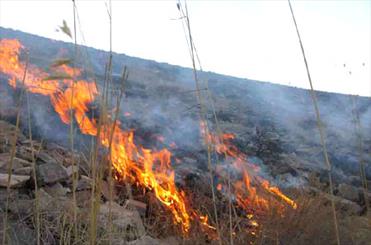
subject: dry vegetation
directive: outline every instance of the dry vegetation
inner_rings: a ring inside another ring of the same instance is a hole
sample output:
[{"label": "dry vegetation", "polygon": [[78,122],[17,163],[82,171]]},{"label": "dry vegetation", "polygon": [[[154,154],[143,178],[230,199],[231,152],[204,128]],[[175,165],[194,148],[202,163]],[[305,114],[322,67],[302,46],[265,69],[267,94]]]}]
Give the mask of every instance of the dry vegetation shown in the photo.
[{"label": "dry vegetation", "polygon": [[[30,114],[30,102],[26,89],[18,89],[15,126],[0,120],[0,143],[1,165],[5,170],[0,189],[0,219],[2,230],[1,236],[3,244],[210,244],[367,244],[371,241],[370,220],[367,211],[369,192],[365,175],[361,173],[364,190],[364,195],[358,203],[335,196],[336,189],[331,179],[331,166],[326,156],[327,152],[322,132],[318,107],[315,94],[312,87],[313,102],[317,113],[317,121],[321,135],[322,145],[329,172],[327,181],[321,181],[316,177],[306,186],[285,189],[285,193],[296,201],[298,208],[294,209],[288,205],[284,205],[274,197],[268,197],[270,207],[264,212],[257,207],[251,206],[252,218],[247,218],[247,211],[238,207],[231,193],[231,177],[227,176],[226,193],[217,190],[214,181],[214,169],[211,157],[215,148],[212,141],[205,140],[207,173],[202,178],[189,176],[183,183],[177,184],[186,192],[189,207],[207,215],[213,228],[206,228],[197,220],[192,220],[190,231],[186,234],[175,224],[171,213],[156,196],[154,191],[144,187],[135,181],[116,181],[117,173],[112,164],[112,143],[121,102],[128,76],[126,68],[122,74],[121,82],[117,88],[116,98],[111,92],[112,85],[112,50],[106,66],[103,86],[99,87],[97,126],[97,137],[92,137],[90,145],[78,152],[74,146],[77,135],[76,123],[70,119],[70,149],[47,142],[35,140],[31,133],[33,127]],[[196,65],[197,55],[192,38],[188,16],[182,5],[177,5],[185,22],[192,60],[201,122],[206,124],[206,130],[212,130],[207,124],[214,125],[218,135],[222,134],[209,89],[201,93]],[[28,109],[26,122],[20,122],[21,105],[25,103]],[[108,147],[104,148],[97,138],[108,132]],[[213,122],[208,122],[206,115],[206,106],[212,106]],[[60,29],[72,38],[71,32],[65,22]],[[14,184],[13,177],[19,175],[29,177]],[[72,95],[77,77],[72,76]],[[20,132],[20,124],[26,125],[26,132]],[[111,21],[112,11],[108,5],[107,10]],[[73,111],[71,106],[69,117],[73,118]],[[76,20],[74,26],[74,36],[76,36]],[[109,130],[105,129],[106,124],[113,128]],[[23,73],[27,74],[27,64]],[[74,96],[70,97],[73,105]],[[76,65],[71,58],[72,66]]]}]

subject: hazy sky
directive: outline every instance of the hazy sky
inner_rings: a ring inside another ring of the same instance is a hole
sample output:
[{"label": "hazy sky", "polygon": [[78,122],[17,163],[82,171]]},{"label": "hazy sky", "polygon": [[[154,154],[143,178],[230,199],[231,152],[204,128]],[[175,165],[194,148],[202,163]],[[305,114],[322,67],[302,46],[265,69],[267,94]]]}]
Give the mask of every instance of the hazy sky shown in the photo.
[{"label": "hazy sky", "polygon": [[[253,1],[249,0],[231,1],[198,1],[194,0],[188,2],[192,30],[194,38],[204,70],[241,77],[308,88],[306,73],[287,1],[282,0],[270,1]],[[370,69],[371,43],[371,0],[336,0],[292,1],[306,51],[315,89],[371,96],[371,73]],[[112,4],[113,10],[113,51],[133,56],[190,67],[191,63],[181,23],[175,1],[141,1],[113,0]],[[66,36],[55,31],[64,18],[71,28],[73,26],[72,1],[67,0],[41,1],[0,0],[0,25],[56,39],[69,41]],[[109,25],[105,1],[76,0],[80,22],[79,29],[84,35],[86,42],[78,35],[79,43],[105,50],[109,50]]]}]

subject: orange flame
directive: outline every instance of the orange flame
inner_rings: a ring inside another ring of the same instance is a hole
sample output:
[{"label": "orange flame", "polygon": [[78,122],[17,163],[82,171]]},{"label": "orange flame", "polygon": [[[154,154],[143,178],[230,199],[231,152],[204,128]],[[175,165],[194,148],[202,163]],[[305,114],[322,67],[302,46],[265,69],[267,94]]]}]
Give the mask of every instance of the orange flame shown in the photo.
[{"label": "orange flame", "polygon": [[[131,131],[127,132],[116,126],[113,134],[112,149],[112,163],[118,174],[118,179],[128,179],[138,183],[154,192],[159,201],[165,205],[172,213],[175,222],[181,225],[183,232],[188,232],[190,227],[190,217],[187,210],[185,199],[185,195],[182,191],[178,191],[175,185],[174,174],[170,163],[171,153],[166,149],[156,152],[141,147],[137,147],[134,142],[134,132]],[[95,83],[83,80],[74,81],[69,77],[78,77],[82,72],[64,64],[55,68],[57,72],[62,72],[67,75],[66,78],[52,80],[47,79],[50,75],[37,67],[29,65],[27,69],[27,73],[24,83],[24,88],[33,93],[49,96],[52,104],[55,110],[59,115],[62,121],[67,124],[73,119],[70,116],[70,111],[73,110],[73,115],[82,133],[99,137],[103,146],[108,147],[110,131],[112,127],[112,122],[102,126],[104,133],[97,135],[97,126],[94,119],[90,119],[87,115],[88,109],[88,105],[93,102],[98,93]],[[19,61],[19,55],[23,47],[18,40],[12,40],[2,39],[0,42],[0,71],[10,77],[8,81],[13,88],[17,87],[17,81],[21,81],[26,68],[24,64]]]},{"label": "orange flame", "polygon": [[[204,230],[208,230],[210,234],[215,233],[216,228],[208,224],[208,216],[198,214],[187,206],[184,192],[176,188],[174,177],[175,173],[171,166],[171,152],[166,149],[154,151],[136,145],[134,141],[134,132],[121,129],[118,121],[114,129],[111,150],[112,164],[117,174],[116,179],[121,180],[129,180],[153,191],[158,200],[172,212],[174,222],[180,225],[183,232],[187,233],[190,228],[190,223],[192,219],[199,221]],[[99,93],[95,83],[90,81],[71,79],[81,76],[81,70],[64,64],[52,67],[54,73],[66,75],[54,79],[52,75],[33,65],[28,65],[27,72],[24,82],[24,87],[27,91],[50,97],[51,103],[63,122],[67,124],[72,120],[76,121],[82,133],[98,137],[102,145],[108,148],[113,122],[109,121],[102,125],[103,132],[98,135],[97,122],[88,117],[89,105],[94,102]],[[238,206],[250,211],[254,207],[268,208],[268,200],[257,194],[257,187],[264,189],[267,193],[275,195],[293,207],[297,207],[296,203],[284,194],[276,187],[270,185],[268,181],[256,176],[251,172],[259,172],[259,167],[247,161],[247,156],[239,151],[230,141],[236,137],[232,134],[226,134],[219,136],[209,134],[205,123],[201,122],[201,129],[206,143],[213,143],[217,152],[224,155],[232,161],[232,167],[242,173],[242,180],[237,180],[232,185]],[[0,44],[0,72],[9,76],[8,84],[14,88],[18,87],[17,81],[22,81],[26,67],[18,58],[23,47],[18,40],[1,39]],[[164,142],[164,137],[156,137],[160,142]],[[222,184],[218,184],[218,189],[223,190]],[[170,144],[171,148],[177,146]]]},{"label": "orange flame", "polygon": [[[295,209],[297,208],[297,204],[291,199],[285,195],[280,191],[278,187],[271,186],[268,181],[251,173],[252,172],[256,173],[261,169],[256,165],[248,162],[247,157],[244,153],[240,152],[236,146],[230,142],[236,137],[230,133],[226,133],[219,137],[211,134],[206,134],[207,140],[215,144],[215,150],[220,154],[224,154],[227,159],[231,159],[233,162],[232,167],[238,171],[243,174],[243,181],[236,181],[234,184],[235,194],[237,201],[238,205],[245,209],[247,209],[249,205],[253,205],[264,208],[268,208],[268,201],[262,197],[258,196],[256,187],[252,186],[252,180],[258,185],[271,194],[275,195]],[[201,124],[201,130],[203,133],[207,132],[204,128],[206,124]],[[247,198],[244,197],[244,192],[247,192]]]}]

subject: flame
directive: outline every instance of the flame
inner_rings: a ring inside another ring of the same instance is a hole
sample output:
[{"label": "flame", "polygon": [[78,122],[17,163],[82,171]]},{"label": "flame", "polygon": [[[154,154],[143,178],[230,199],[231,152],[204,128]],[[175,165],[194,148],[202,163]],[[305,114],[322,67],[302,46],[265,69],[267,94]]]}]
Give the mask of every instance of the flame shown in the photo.
[{"label": "flame", "polygon": [[[89,107],[99,94],[95,82],[77,79],[83,72],[79,69],[70,67],[65,64],[51,66],[51,74],[33,65],[28,65],[23,85],[27,91],[49,97],[53,107],[63,122],[67,124],[73,120],[77,123],[82,133],[97,137],[103,147],[109,148],[110,135],[112,135],[111,155],[112,163],[116,173],[115,178],[119,181],[128,180],[153,192],[158,200],[172,213],[174,223],[179,224],[184,233],[189,232],[191,220],[199,221],[203,230],[215,238],[216,228],[209,224],[207,215],[198,214],[187,205],[186,197],[184,192],[176,188],[174,177],[175,173],[171,166],[171,152],[165,148],[159,151],[154,151],[136,145],[134,141],[134,131],[126,131],[121,128],[118,121],[115,128],[110,118],[102,126],[102,132],[98,134],[98,126],[96,120],[88,117]],[[225,134],[216,136],[209,133],[205,123],[201,121],[201,131],[207,144],[212,143],[219,154],[224,154],[226,159],[232,162],[232,168],[242,174],[242,178],[234,181],[232,185],[237,205],[244,209],[248,214],[251,226],[258,227],[257,221],[252,220],[254,207],[269,209],[269,201],[262,195],[258,194],[258,190],[262,189],[266,192],[277,197],[296,209],[297,205],[293,200],[286,196],[275,186],[271,186],[269,182],[256,174],[261,170],[258,166],[247,161],[247,156],[239,151],[231,142],[236,137],[232,134]],[[19,60],[19,55],[24,48],[18,40],[0,39],[0,72],[5,74],[9,77],[8,82],[11,87],[17,88],[19,81],[23,81],[26,65]],[[221,183],[217,183],[217,189],[223,191],[224,187]],[[160,142],[166,141],[161,135],[155,138]],[[223,175],[224,170],[219,166],[218,174]],[[176,144],[171,143],[170,148],[177,148]],[[127,111],[124,116],[132,116]],[[174,159],[179,164],[180,159]]]},{"label": "flame", "polygon": [[[257,194],[257,188],[253,186],[252,182],[259,187],[276,196],[288,204],[295,209],[297,208],[297,204],[291,199],[281,192],[278,187],[273,186],[266,180],[256,175],[260,170],[259,166],[249,162],[246,155],[238,150],[238,148],[230,142],[236,137],[230,133],[223,134],[219,137],[209,133],[205,135],[209,141],[215,143],[215,150],[220,154],[224,154],[226,158],[232,160],[232,168],[236,170],[240,173],[242,173],[242,179],[234,182],[235,195],[239,206],[246,210],[253,205],[261,208],[268,209],[269,203],[267,199]],[[201,131],[205,133],[207,131],[203,128],[205,124],[201,124]]]},{"label": "flame", "polygon": [[[145,187],[153,191],[158,200],[166,206],[173,213],[174,222],[181,225],[182,231],[185,233],[189,231],[191,219],[187,209],[184,192],[177,190],[174,179],[174,173],[170,163],[171,153],[166,149],[156,152],[134,145],[134,131],[124,131],[120,127],[116,127],[113,133],[112,146],[112,163],[117,173],[117,180],[124,180],[128,179]],[[24,80],[24,87],[28,92],[49,96],[52,104],[54,108],[64,123],[70,123],[72,119],[70,112],[72,110],[75,119],[82,133],[94,136],[97,136],[103,146],[109,147],[109,137],[113,122],[109,122],[102,126],[104,132],[98,135],[97,123],[94,119],[90,119],[87,115],[88,109],[88,105],[92,103],[98,94],[98,90],[94,82],[82,80],[73,81],[71,77],[77,77],[81,74],[81,70],[72,68],[64,64],[53,68],[55,72],[64,74],[60,79],[52,79],[53,75],[46,72],[36,66],[30,65],[27,68],[27,74]],[[23,48],[22,44],[17,40],[2,39],[0,42],[0,72],[9,76],[9,85],[16,89],[18,81],[22,81],[26,66],[20,62],[19,57],[20,53]]]}]

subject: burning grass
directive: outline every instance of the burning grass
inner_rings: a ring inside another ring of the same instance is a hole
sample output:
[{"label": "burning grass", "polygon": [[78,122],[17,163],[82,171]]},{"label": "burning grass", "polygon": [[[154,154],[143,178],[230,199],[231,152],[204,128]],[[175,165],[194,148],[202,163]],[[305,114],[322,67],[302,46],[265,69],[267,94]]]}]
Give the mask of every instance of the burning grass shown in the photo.
[{"label": "burning grass", "polygon": [[[98,160],[103,163],[112,162],[115,189],[119,194],[122,203],[125,199],[135,199],[147,204],[146,212],[142,215],[147,231],[154,237],[181,236],[185,244],[199,244],[216,242],[219,238],[221,243],[228,244],[230,234],[236,244],[256,243],[261,244],[281,243],[300,244],[312,241],[329,244],[334,243],[331,235],[333,231],[331,223],[331,208],[321,195],[312,196],[307,193],[292,193],[293,199],[261,176],[259,166],[248,161],[248,157],[233,144],[234,134],[211,134],[201,123],[200,131],[206,143],[211,145],[221,161],[214,166],[215,182],[211,184],[207,178],[184,176],[184,184],[175,183],[175,171],[172,165],[174,158],[170,149],[154,150],[138,145],[135,140],[135,131],[123,129],[120,122],[109,116],[102,122],[90,115],[91,105],[101,94],[95,82],[81,79],[72,80],[72,76],[80,76],[83,72],[78,68],[73,69],[64,62],[52,65],[50,74],[30,63],[23,85],[19,84],[27,67],[18,59],[23,47],[19,41],[2,39],[0,43],[0,71],[9,77],[8,83],[11,87],[24,89],[28,92],[48,96],[53,107],[63,123],[76,122],[82,134],[87,134],[96,138],[100,147],[111,154],[107,159],[103,156]],[[42,214],[43,239],[49,240],[48,235],[61,241],[81,239],[71,234],[71,217],[67,215],[59,216],[56,228],[52,229],[55,219],[48,224],[48,215]],[[363,222],[362,218],[343,217],[339,228],[345,230],[356,222]],[[83,237],[88,236],[87,225],[82,223],[79,227],[79,234]],[[98,238],[105,242],[109,236],[104,229],[98,231]],[[100,178],[108,180],[109,172],[104,170]],[[211,196],[210,186],[216,189],[215,198]],[[343,235],[343,241],[352,241],[352,237]],[[182,165],[182,159],[177,157],[177,163]],[[131,192],[126,188],[129,182],[131,186]],[[163,141],[161,134],[157,140]],[[232,185],[228,186],[229,177]],[[218,218],[219,228],[215,219]]]},{"label": "burning grass", "polygon": [[[82,80],[72,81],[72,74],[78,75],[82,73],[79,69],[75,71],[64,63],[52,66],[56,75],[47,73],[34,66],[29,66],[24,85],[25,89],[33,93],[38,93],[49,97],[54,108],[64,123],[70,123],[73,115],[82,133],[94,136],[100,141],[100,145],[110,150],[110,159],[115,172],[116,181],[135,183],[154,193],[156,197],[172,214],[174,223],[179,225],[183,234],[187,235],[190,230],[191,222],[197,222],[206,230],[214,231],[215,227],[207,223],[209,216],[192,209],[185,192],[177,188],[174,179],[174,171],[171,165],[171,152],[167,149],[156,151],[137,146],[134,141],[134,132],[121,130],[119,122],[117,127],[111,127],[115,122],[109,119],[102,126],[102,133],[98,128],[96,119],[87,117],[89,106],[99,94],[95,82]],[[243,174],[243,180],[234,182],[234,195],[239,206],[244,209],[253,209],[257,207],[263,210],[269,210],[269,201],[263,196],[268,193],[276,196],[296,209],[296,203],[286,196],[276,187],[272,187],[269,182],[255,175],[259,169],[255,165],[248,163],[245,155],[238,151],[239,150],[228,141],[234,137],[230,134],[224,134],[221,138],[211,135],[207,135],[200,125],[206,139],[214,144],[216,151],[232,161],[233,169]],[[20,85],[15,82],[21,79],[25,68],[18,57],[23,47],[17,40],[1,40],[0,71],[9,76],[9,84],[15,88]],[[258,188],[267,192],[262,196],[257,194]],[[217,173],[221,176],[225,174],[222,170]],[[221,182],[219,187],[223,190],[223,182]],[[73,113],[69,113],[72,109]]]}]

